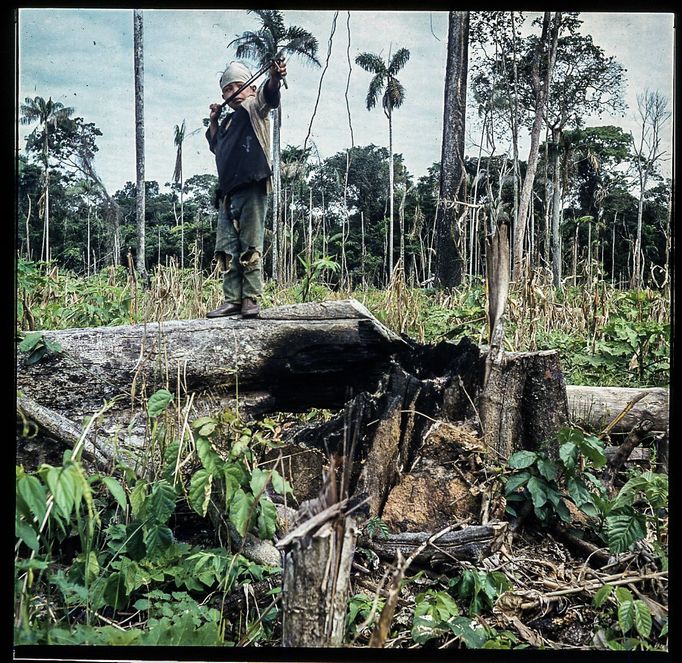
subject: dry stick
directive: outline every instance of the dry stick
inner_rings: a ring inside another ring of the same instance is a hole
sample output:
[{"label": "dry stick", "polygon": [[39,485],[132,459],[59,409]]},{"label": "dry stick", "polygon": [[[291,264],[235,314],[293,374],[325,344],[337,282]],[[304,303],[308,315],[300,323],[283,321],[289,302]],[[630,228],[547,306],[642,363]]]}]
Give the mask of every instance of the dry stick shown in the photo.
[{"label": "dry stick", "polygon": [[393,575],[389,592],[389,596],[380,616],[379,621],[372,633],[369,645],[371,647],[383,647],[385,643],[389,630],[390,625],[398,600],[400,589],[400,584],[407,570],[416,557],[429,545],[433,545],[436,540],[454,528],[459,523],[455,523],[448,526],[432,536],[424,542],[406,559],[402,561],[402,554],[398,551],[396,563],[396,568]]},{"label": "dry stick", "polygon": [[597,438],[602,439],[609,434],[612,429],[631,411],[635,404],[647,396],[649,392],[641,392],[627,403],[623,409],[607,426],[600,434]]},{"label": "dry stick", "polygon": [[597,589],[606,584],[610,584],[614,586],[629,584],[651,579],[660,578],[668,575],[668,571],[662,571],[649,574],[624,577],[620,574],[618,574],[590,582],[582,586],[548,593],[543,595],[543,598],[554,598],[566,595]]}]

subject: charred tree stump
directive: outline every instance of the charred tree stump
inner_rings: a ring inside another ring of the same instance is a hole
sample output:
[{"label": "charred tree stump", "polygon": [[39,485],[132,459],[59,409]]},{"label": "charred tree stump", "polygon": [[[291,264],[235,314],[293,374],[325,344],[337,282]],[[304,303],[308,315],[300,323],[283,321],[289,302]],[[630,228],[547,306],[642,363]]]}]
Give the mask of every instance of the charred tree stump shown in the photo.
[{"label": "charred tree stump", "polygon": [[551,444],[560,428],[568,425],[568,408],[564,381],[557,351],[543,351],[531,353],[504,353],[496,360],[480,399],[480,414],[486,443],[502,458],[506,459],[515,451],[521,449],[538,449],[545,445],[550,453],[556,452]]}]

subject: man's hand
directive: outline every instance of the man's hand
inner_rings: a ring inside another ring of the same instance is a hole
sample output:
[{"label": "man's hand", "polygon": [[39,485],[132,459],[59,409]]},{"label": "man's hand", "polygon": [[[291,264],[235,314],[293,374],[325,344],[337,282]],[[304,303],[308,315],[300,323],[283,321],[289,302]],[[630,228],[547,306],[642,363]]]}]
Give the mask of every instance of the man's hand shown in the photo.
[{"label": "man's hand", "polygon": [[219,119],[222,112],[223,108],[222,104],[217,104],[213,103],[215,104],[210,104],[210,110],[209,119],[211,123],[217,123]]},{"label": "man's hand", "polygon": [[269,76],[272,81],[278,82],[286,77],[287,72],[286,67],[286,63],[283,59],[281,60],[273,60],[270,68],[270,72]]}]

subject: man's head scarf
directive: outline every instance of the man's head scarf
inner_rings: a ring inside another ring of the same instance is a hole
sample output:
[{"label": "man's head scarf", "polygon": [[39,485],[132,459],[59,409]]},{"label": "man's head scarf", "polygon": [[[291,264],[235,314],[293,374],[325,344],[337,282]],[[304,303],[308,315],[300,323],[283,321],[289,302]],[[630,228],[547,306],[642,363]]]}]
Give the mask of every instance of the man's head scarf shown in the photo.
[{"label": "man's head scarf", "polygon": [[247,66],[240,62],[233,61],[227,67],[221,77],[220,82],[220,86],[221,90],[231,83],[236,82],[243,83],[252,77],[252,73]]}]

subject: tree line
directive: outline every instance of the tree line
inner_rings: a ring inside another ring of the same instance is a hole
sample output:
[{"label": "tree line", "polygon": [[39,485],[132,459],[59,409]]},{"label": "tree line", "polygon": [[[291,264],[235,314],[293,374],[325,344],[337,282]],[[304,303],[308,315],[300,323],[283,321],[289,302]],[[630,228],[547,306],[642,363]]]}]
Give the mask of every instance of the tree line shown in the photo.
[{"label": "tree line", "polygon": [[[280,123],[274,122],[273,159],[274,187],[265,259],[270,276],[289,284],[310,271],[316,260],[333,260],[337,267],[328,277],[341,287],[385,286],[397,271],[414,286],[452,286],[485,273],[486,238],[503,222],[511,225],[513,278],[544,268],[557,286],[606,278],[623,287],[660,286],[667,282],[670,250],[670,181],[661,177],[663,131],[670,116],[664,95],[647,90],[638,95],[639,130],[635,135],[613,125],[585,126],[584,117],[623,110],[623,67],[582,32],[579,13],[546,12],[523,30],[528,18],[521,12],[450,12],[441,158],[419,179],[410,174],[401,153],[394,153],[392,115],[410,99],[398,76],[411,59],[408,49],[399,48],[385,60],[371,52],[357,54],[355,61],[369,75],[366,110],[380,103],[388,124],[387,145],[352,146],[322,160],[313,145],[280,145]],[[185,176],[181,163],[186,121],[175,124],[176,161],[172,181],[162,184],[139,177],[114,193],[108,192],[93,166],[101,130],[59,103],[38,96],[21,104],[21,122],[35,125],[18,160],[18,252],[32,260],[52,260],[85,274],[137,258],[137,269],[173,261],[210,271],[217,211],[213,200],[218,179],[212,175]],[[232,42],[237,55],[262,63],[282,52],[319,65],[317,39],[300,26],[287,26],[281,11],[253,10],[260,25]],[[464,154],[464,133],[476,143],[475,154]],[[466,105],[475,110],[475,120],[466,126]],[[527,156],[520,153],[524,136],[531,137]]]}]

